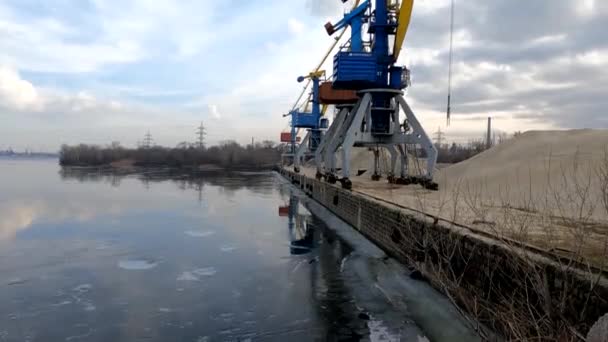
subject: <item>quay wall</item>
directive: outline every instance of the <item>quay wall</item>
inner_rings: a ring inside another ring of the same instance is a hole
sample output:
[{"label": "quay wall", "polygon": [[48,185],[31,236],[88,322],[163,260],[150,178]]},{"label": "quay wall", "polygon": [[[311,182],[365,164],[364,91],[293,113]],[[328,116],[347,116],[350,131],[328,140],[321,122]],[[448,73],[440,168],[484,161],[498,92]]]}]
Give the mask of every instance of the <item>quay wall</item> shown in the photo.
[{"label": "quay wall", "polygon": [[542,334],[549,338],[567,338],[584,335],[595,322],[608,311],[608,282],[604,273],[596,273],[582,269],[560,259],[554,259],[491,237],[481,235],[463,226],[377,199],[358,192],[343,189],[338,186],[281,168],[278,172],[340,218],[348,223],[394,258],[414,270],[411,275],[428,281],[436,288],[445,294],[476,323],[498,332],[508,339]]}]

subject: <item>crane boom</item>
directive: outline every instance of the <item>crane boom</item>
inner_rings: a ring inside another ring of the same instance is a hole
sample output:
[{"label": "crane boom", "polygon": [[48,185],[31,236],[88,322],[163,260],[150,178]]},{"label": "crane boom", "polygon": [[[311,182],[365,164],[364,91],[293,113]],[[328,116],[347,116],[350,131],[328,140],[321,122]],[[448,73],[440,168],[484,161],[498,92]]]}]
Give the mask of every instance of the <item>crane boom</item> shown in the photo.
[{"label": "crane boom", "polygon": [[[325,62],[337,45],[346,32],[346,28],[343,28],[339,35],[335,39],[329,49],[313,72],[318,72],[322,67]],[[298,98],[292,107],[292,111],[296,109],[298,105],[305,93],[307,88],[310,86],[311,81],[309,78],[307,82],[303,88]],[[355,0],[352,9],[359,7],[360,0]]]},{"label": "crane boom", "polygon": [[395,38],[393,52],[394,59],[396,62],[398,58],[403,45],[403,43],[407,33],[411,19],[414,2],[414,0],[403,0],[399,12],[399,16],[398,20],[399,24]]},{"label": "crane boom", "polygon": [[362,26],[363,28],[363,15],[371,6],[370,0],[365,0],[363,3],[344,16],[345,17],[335,24],[328,22],[325,26],[326,30],[329,35],[333,35],[337,30],[348,27],[351,27],[351,51],[356,52],[363,51]]}]

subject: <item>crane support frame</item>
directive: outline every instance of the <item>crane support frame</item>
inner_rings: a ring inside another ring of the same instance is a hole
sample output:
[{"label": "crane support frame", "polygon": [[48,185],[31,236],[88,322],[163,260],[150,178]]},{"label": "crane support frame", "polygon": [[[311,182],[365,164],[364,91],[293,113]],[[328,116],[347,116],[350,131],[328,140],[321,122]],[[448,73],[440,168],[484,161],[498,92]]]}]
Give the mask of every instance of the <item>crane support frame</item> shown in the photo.
[{"label": "crane support frame", "polygon": [[[391,89],[368,89],[360,92],[360,99],[354,107],[342,109],[328,130],[321,143],[322,148],[317,155],[317,178],[323,178],[332,183],[340,181],[346,189],[352,188],[350,162],[352,147],[378,147],[386,149],[390,155],[391,161],[387,176],[389,181],[399,184],[418,183],[429,189],[436,189],[438,185],[432,181],[437,158],[437,151],[432,141],[428,136],[401,92]],[[390,134],[378,135],[372,132],[374,118],[371,114],[373,106],[373,96],[379,94],[390,99],[391,107],[385,109],[390,111]],[[408,150],[422,150],[426,160],[425,170],[420,174],[411,174],[408,165]],[[399,114],[402,110],[405,115],[407,127],[400,126]],[[336,168],[336,160],[339,155],[342,162],[341,169]],[[401,161],[397,178],[396,172],[397,160]]]},{"label": "crane support frame", "polygon": [[[409,87],[409,70],[405,67],[396,65],[410,22],[414,0],[402,0],[399,8],[394,1],[378,0],[366,0],[334,25],[326,25],[331,36],[335,28],[351,27],[351,46],[338,52],[334,57],[334,68],[333,89],[358,91],[359,100],[348,112],[341,111],[321,142],[322,149],[316,154],[317,176],[331,182],[341,181],[343,188],[351,188],[350,154],[353,147],[371,147],[375,149],[374,170],[373,178],[379,179],[379,148],[386,149],[390,156],[390,166],[387,171],[389,181],[401,184],[418,183],[429,189],[436,189],[438,185],[432,181],[437,157],[437,150],[404,97],[403,89]],[[413,174],[408,166],[408,150],[416,153],[421,150],[426,161],[425,171],[418,170],[418,174]],[[368,23],[368,32],[371,38],[369,44],[360,41],[362,23]],[[339,154],[343,166],[338,170],[336,161]],[[400,124],[400,112],[405,114],[405,124]],[[397,175],[397,160],[401,165]],[[390,39],[394,39],[394,44],[389,46]]]}]

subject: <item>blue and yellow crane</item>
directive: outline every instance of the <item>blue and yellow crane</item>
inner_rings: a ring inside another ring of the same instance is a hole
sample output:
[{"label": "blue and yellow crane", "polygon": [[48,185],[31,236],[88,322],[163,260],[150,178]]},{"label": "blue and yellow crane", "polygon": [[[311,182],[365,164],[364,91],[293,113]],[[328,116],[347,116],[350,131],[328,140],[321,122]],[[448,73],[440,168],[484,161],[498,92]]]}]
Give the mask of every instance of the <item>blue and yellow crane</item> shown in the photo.
[{"label": "blue and yellow crane", "polygon": [[[397,63],[408,30],[413,8],[413,0],[356,0],[351,11],[335,24],[328,23],[324,26],[328,34],[333,35],[342,30],[326,57],[330,54],[345,30],[350,29],[349,43],[341,48],[333,57],[333,75],[328,82],[320,83],[323,74],[320,70],[325,58],[310,76],[298,78],[300,82],[307,78],[313,83],[311,112],[290,111],[292,125],[291,140],[294,159],[294,169],[298,172],[303,151],[314,153],[317,170],[317,178],[323,178],[332,183],[340,181],[343,187],[350,189],[352,185],[350,178],[350,152],[353,147],[376,148],[373,179],[379,179],[379,148],[386,149],[390,156],[390,166],[387,177],[390,182],[401,184],[418,183],[429,189],[436,189],[438,185],[432,181],[437,155],[435,147],[404,98],[404,91],[410,84],[409,70]],[[335,105],[337,114],[326,131],[321,105]],[[296,133],[299,128],[305,128],[309,130],[303,142],[296,148]],[[409,170],[409,156],[416,156],[418,170]],[[341,154],[342,168],[337,168],[337,154]],[[425,166],[420,166],[419,159],[426,159]],[[405,114],[405,121],[400,121],[401,111]],[[401,167],[397,173],[397,164]]]},{"label": "blue and yellow crane", "polygon": [[[342,38],[346,31],[344,28],[338,36],[337,36],[316,68],[306,76],[301,76],[297,79],[299,83],[308,80],[306,84],[303,88],[293,107],[284,117],[290,116],[290,133],[281,133],[281,142],[288,143],[289,151],[283,157],[289,157],[293,163],[295,171],[299,172],[300,163],[307,154],[312,154],[319,155],[318,147],[322,140],[323,132],[327,127],[328,120],[321,117],[326,113],[329,104],[334,104],[330,101],[325,103],[321,106],[320,92],[322,79],[325,75],[325,71],[321,69],[325,62]],[[300,102],[311,84],[312,82],[312,90],[304,105],[302,110],[298,110]],[[310,130],[310,136],[300,143],[298,134],[301,129],[305,129]],[[355,0],[353,9],[357,7],[361,0]],[[312,103],[312,111],[308,112],[309,103]]]},{"label": "blue and yellow crane", "polygon": [[[437,155],[437,151],[403,96],[403,90],[409,86],[409,69],[396,64],[406,36],[412,14],[413,0],[394,1],[386,0],[364,0],[335,24],[327,23],[325,27],[329,35],[333,35],[337,30],[348,27],[351,32],[350,44],[343,47],[334,55],[332,86],[334,90],[349,90],[357,92],[358,100],[349,107],[342,108],[324,137],[327,146],[317,162],[318,177],[324,177],[330,182],[340,181],[345,188],[351,188],[349,159],[352,147],[385,148],[391,156],[391,165],[388,174],[389,181],[401,184],[418,183],[430,189],[436,189],[437,185],[432,179]],[[411,154],[418,155],[418,151],[427,164],[419,168],[417,175],[408,168],[408,158]],[[342,169],[336,168],[335,153],[342,153]],[[400,159],[401,171],[396,175],[397,159]],[[405,122],[400,122],[400,112],[405,112]],[[367,27],[368,39],[362,33]],[[388,44],[393,39],[392,47]],[[375,159],[380,154],[375,153]]]},{"label": "blue and yellow crane", "polygon": [[[297,108],[291,110],[287,115],[291,117],[290,151],[293,156],[293,163],[295,172],[299,172],[300,165],[306,154],[313,154],[317,149],[321,141],[323,130],[328,127],[328,120],[322,117],[326,108],[325,106],[322,110],[319,97],[320,83],[325,74],[325,70],[318,70],[312,72],[305,76],[298,77],[297,81],[300,83],[308,79],[312,82],[312,91],[310,96],[311,110],[308,112],[309,102],[305,103],[303,112]],[[298,146],[297,141],[297,134],[300,129],[305,129],[307,132],[304,138]]]}]

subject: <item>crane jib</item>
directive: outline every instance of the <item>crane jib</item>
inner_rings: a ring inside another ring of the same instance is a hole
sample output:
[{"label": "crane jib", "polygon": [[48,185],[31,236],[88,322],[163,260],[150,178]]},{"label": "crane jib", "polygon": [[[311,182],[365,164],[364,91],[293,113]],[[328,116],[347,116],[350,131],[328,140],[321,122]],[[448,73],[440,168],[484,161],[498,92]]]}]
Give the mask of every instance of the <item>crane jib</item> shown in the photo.
[{"label": "crane jib", "polygon": [[413,10],[414,0],[403,0],[401,7],[399,11],[398,26],[393,49],[394,60],[396,61],[398,58],[403,45],[403,43],[407,33],[411,19],[412,12]]}]

